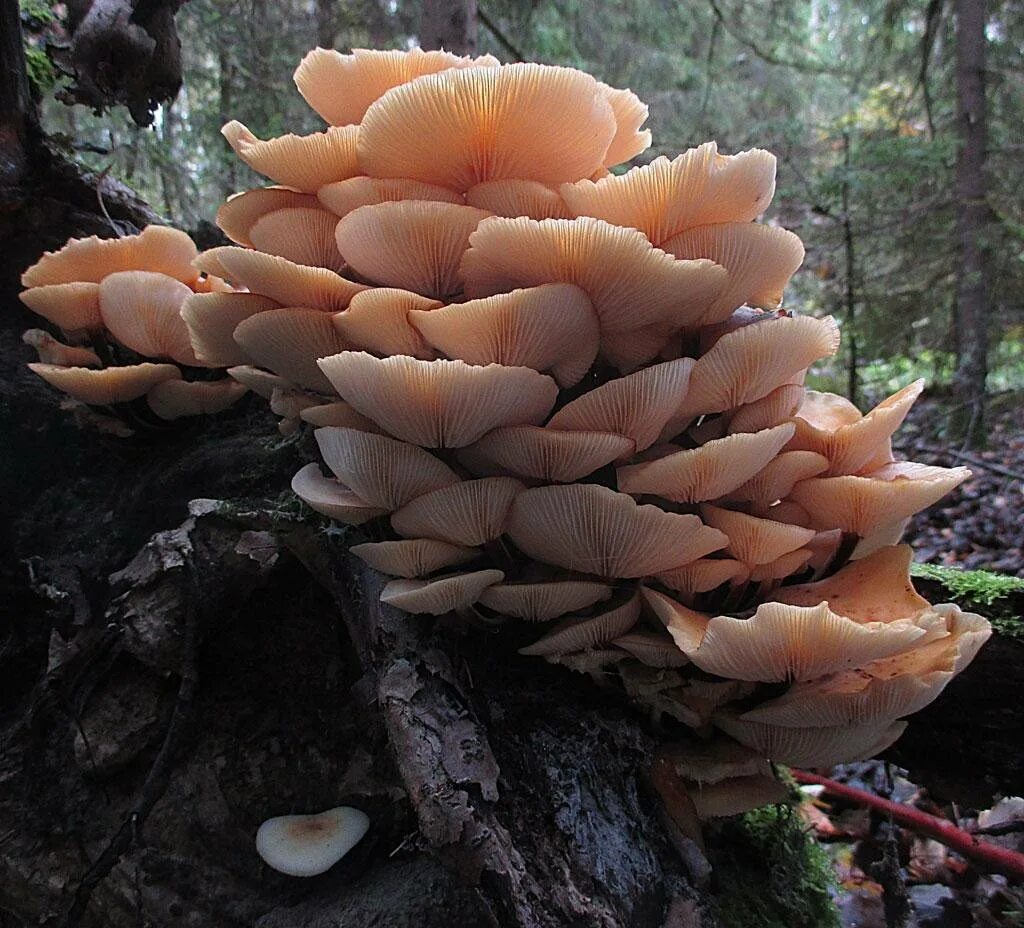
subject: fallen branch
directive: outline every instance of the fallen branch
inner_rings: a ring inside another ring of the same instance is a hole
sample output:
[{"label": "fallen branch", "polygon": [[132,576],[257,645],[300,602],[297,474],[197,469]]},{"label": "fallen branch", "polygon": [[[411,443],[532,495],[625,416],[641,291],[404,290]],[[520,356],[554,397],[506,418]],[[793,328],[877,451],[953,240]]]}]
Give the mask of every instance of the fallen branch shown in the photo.
[{"label": "fallen branch", "polygon": [[797,783],[823,786],[826,793],[872,809],[891,817],[897,823],[913,832],[933,838],[988,871],[999,873],[1015,879],[1024,880],[1024,854],[978,840],[976,836],[961,829],[952,823],[907,805],[896,803],[860,789],[839,783],[831,779],[794,768],[791,772]]}]

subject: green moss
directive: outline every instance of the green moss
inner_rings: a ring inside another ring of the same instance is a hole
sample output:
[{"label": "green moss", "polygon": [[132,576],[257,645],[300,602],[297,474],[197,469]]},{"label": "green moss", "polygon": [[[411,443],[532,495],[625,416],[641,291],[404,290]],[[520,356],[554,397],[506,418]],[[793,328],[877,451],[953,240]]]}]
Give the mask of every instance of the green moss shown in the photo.
[{"label": "green moss", "polygon": [[19,0],[19,8],[22,20],[31,25],[44,25],[55,21],[56,17],[50,4],[49,0]]},{"label": "green moss", "polygon": [[800,819],[788,805],[777,805],[756,810],[718,825],[708,837],[708,848],[715,879],[714,912],[719,928],[839,928],[839,916],[829,891],[836,881],[828,856],[803,828]]},{"label": "green moss", "polygon": [[44,50],[35,46],[25,45],[25,53],[27,73],[32,85],[39,93],[43,93],[53,87],[57,78],[56,71],[49,57]]},{"label": "green moss", "polygon": [[912,576],[933,581],[941,585],[955,602],[964,609],[984,612],[998,632],[1004,635],[1024,639],[1024,620],[1019,613],[1019,605],[1024,593],[1024,580],[984,570],[962,570],[958,568],[927,564],[913,564],[911,571]]}]

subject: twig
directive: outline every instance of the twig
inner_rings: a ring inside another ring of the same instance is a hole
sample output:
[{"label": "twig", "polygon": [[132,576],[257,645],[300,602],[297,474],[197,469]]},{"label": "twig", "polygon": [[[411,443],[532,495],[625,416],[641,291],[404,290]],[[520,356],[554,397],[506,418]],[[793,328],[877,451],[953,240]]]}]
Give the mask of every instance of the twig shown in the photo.
[{"label": "twig", "polygon": [[96,188],[97,202],[102,213],[114,232],[116,237],[120,238],[124,236],[123,232],[113,220],[106,207],[102,192],[102,186],[103,182],[107,177],[112,165],[107,165],[97,177]]},{"label": "twig", "polygon": [[1013,479],[1024,481],[1024,473],[1012,470],[1003,466],[989,462],[960,450],[949,448],[939,448],[931,446],[916,444],[915,450],[937,455],[946,455],[973,465]]},{"label": "twig", "polygon": [[980,841],[972,834],[947,821],[910,806],[897,803],[864,791],[809,772],[794,769],[790,771],[798,783],[823,786],[825,792],[888,815],[897,823],[913,832],[933,838],[978,865],[982,869],[1024,881],[1024,854]]}]

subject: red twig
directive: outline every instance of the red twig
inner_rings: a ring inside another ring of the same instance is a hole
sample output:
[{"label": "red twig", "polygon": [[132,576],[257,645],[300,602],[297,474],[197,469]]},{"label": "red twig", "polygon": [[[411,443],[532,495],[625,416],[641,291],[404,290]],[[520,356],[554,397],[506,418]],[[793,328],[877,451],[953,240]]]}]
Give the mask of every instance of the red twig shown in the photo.
[{"label": "red twig", "polygon": [[894,821],[914,832],[931,837],[965,857],[973,861],[986,871],[995,872],[1020,880],[1024,880],[1024,854],[979,840],[950,822],[909,806],[896,803],[860,789],[839,783],[831,779],[794,768],[791,772],[797,783],[820,785],[830,794],[879,811],[892,817]]}]

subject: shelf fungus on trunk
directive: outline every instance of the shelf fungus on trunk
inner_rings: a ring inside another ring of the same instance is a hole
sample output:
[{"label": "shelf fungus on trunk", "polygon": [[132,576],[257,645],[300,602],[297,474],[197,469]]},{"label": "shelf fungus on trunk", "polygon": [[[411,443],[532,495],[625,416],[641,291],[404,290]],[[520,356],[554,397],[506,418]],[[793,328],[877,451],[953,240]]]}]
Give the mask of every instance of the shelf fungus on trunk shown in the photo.
[{"label": "shelf fungus on trunk", "polygon": [[[891,440],[923,386],[913,383],[864,414],[841,397],[804,389],[808,367],[839,350],[837,322],[790,312],[782,297],[805,252],[796,235],[760,220],[776,189],[776,157],[760,149],[722,155],[714,142],[617,173],[608,171],[650,145],[644,103],[575,69],[413,51],[310,52],[294,75],[301,94],[329,125],[321,132],[262,140],[234,121],[223,132],[240,157],[273,184],[231,197],[217,217],[233,244],[197,256],[167,230],[147,230],[137,242],[77,244],[26,272],[26,302],[77,341],[104,328],[132,349],[175,364],[230,365],[230,376],[269,400],[289,431],[312,425],[322,457],[296,473],[292,488],[313,510],[351,527],[352,553],[392,577],[381,599],[420,618],[452,611],[476,624],[517,623],[521,653],[582,672],[693,733],[658,754],[651,776],[679,827],[781,798],[769,762],[822,765],[869,756],[898,738],[906,716],[924,707],[975,654],[990,632],[985,619],[921,599],[908,580],[909,550],[898,543],[905,520],[961,483],[969,472],[894,461]],[[178,395],[179,367],[165,362],[124,374],[134,395]],[[86,367],[40,371],[83,396],[109,398],[112,372]],[[168,309],[180,295],[186,340]],[[161,307],[134,314],[127,304],[151,298]],[[146,246],[155,235],[168,241],[156,257]]]}]

